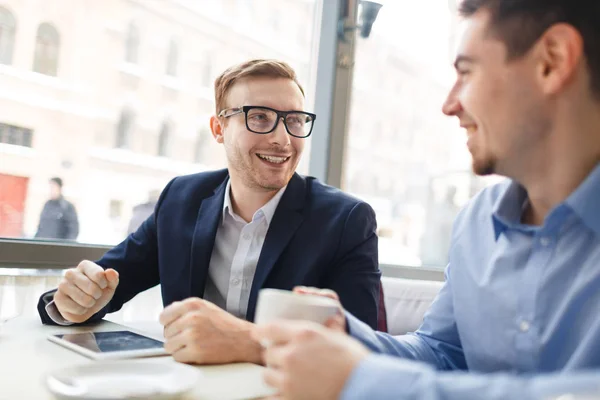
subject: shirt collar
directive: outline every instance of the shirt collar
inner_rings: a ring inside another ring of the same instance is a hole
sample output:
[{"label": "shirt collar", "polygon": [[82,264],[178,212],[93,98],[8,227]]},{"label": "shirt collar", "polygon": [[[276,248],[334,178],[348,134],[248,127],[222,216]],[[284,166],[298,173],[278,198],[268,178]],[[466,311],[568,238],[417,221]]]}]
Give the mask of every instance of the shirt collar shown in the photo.
[{"label": "shirt collar", "polygon": [[510,181],[510,183],[498,198],[494,205],[492,215],[493,224],[495,236],[495,241],[508,228],[519,224],[522,216],[523,211],[527,204],[528,198],[526,190],[518,183],[515,181]]},{"label": "shirt collar", "polygon": [[[254,213],[252,220],[254,220],[263,214],[266,219],[267,223],[269,226],[279,203],[288,185],[280,189],[273,198],[270,199],[265,205]],[[233,218],[241,222],[246,222],[242,218],[235,214],[232,207],[230,194],[231,192],[231,182],[232,181],[228,180],[226,187],[224,200],[222,214],[222,224],[227,214],[228,214]]]},{"label": "shirt collar", "polygon": [[597,236],[600,236],[600,210],[598,207],[598,199],[600,199],[600,162],[592,171],[574,192],[569,196],[565,202],[579,217],[583,223],[587,225]]},{"label": "shirt collar", "polygon": [[[600,236],[600,212],[598,208],[598,199],[600,199],[600,162],[573,193],[563,202],[576,213],[584,224],[585,224],[598,236]],[[495,236],[495,240],[508,228],[519,224],[524,209],[527,205],[528,200],[527,193],[523,187],[515,181],[511,181],[511,183],[506,189],[496,202],[493,211],[493,221]]]}]

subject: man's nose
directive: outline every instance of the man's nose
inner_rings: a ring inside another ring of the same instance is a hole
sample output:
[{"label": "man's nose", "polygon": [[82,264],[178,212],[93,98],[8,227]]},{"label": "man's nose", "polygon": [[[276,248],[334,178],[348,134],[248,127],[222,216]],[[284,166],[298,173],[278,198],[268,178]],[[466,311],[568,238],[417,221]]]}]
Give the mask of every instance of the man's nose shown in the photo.
[{"label": "man's nose", "polygon": [[287,146],[290,142],[290,136],[287,131],[285,126],[283,117],[279,119],[277,125],[274,131],[269,135],[272,143],[276,143],[282,146]]},{"label": "man's nose", "polygon": [[450,116],[457,116],[462,110],[462,106],[459,100],[456,92],[456,88],[453,88],[449,93],[447,97],[442,106],[442,111],[445,115]]}]

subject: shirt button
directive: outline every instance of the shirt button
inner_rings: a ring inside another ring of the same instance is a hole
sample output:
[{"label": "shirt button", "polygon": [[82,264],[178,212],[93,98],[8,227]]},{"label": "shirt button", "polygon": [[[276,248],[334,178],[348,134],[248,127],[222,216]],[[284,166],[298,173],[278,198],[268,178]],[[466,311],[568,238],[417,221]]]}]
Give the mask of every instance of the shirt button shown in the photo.
[{"label": "shirt button", "polygon": [[250,235],[246,234],[245,234],[242,236],[244,240],[248,240],[250,239]]},{"label": "shirt button", "polygon": [[549,245],[551,243],[551,239],[547,237],[542,237],[540,240],[540,244],[545,247]]},{"label": "shirt button", "polygon": [[519,327],[520,331],[524,333],[528,332],[530,328],[530,325],[528,321],[523,320],[523,321],[520,322]]},{"label": "shirt button", "polygon": [[240,279],[236,278],[234,278],[231,282],[232,285],[234,286],[238,286],[240,283]]}]

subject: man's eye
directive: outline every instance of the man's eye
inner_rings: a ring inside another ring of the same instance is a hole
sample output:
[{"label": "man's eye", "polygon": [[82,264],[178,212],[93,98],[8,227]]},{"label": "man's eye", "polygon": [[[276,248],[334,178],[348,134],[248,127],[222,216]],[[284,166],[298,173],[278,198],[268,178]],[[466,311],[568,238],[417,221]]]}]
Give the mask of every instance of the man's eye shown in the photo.
[{"label": "man's eye", "polygon": [[264,114],[254,114],[249,117],[253,120],[259,121],[263,121],[267,119],[267,116]]}]

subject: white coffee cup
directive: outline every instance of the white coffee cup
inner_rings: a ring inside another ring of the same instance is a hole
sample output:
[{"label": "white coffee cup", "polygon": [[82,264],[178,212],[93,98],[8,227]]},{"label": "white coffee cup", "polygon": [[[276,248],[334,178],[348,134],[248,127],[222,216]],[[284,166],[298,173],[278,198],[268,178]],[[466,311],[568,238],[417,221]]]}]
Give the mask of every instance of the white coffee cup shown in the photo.
[{"label": "white coffee cup", "polygon": [[316,295],[300,294],[285,290],[271,289],[263,289],[259,291],[255,315],[255,323],[260,324],[284,319],[291,320],[305,320],[323,324],[331,317],[337,313],[339,308],[339,303],[332,299]]}]

